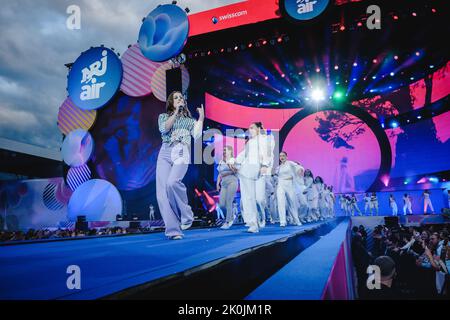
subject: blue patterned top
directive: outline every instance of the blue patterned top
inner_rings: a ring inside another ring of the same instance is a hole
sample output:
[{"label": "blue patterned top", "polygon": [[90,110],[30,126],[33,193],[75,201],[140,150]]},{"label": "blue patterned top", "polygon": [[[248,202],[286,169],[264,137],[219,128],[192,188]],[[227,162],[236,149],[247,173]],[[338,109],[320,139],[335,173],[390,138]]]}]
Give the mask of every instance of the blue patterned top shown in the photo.
[{"label": "blue patterned top", "polygon": [[169,117],[168,113],[163,113],[159,115],[158,122],[159,130],[161,133],[163,143],[170,143],[181,142],[186,144],[190,144],[192,134],[196,139],[199,133],[193,131],[199,131],[195,129],[196,120],[192,118],[186,117],[177,117],[171,129],[168,131],[165,130],[165,126],[166,122]]}]

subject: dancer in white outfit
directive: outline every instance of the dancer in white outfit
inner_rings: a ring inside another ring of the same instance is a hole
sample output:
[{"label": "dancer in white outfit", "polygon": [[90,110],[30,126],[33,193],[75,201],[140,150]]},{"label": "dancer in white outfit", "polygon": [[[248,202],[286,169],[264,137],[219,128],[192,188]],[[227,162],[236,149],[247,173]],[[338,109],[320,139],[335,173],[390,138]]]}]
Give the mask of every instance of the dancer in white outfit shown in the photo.
[{"label": "dancer in white outfit", "polygon": [[316,185],[317,190],[318,194],[318,219],[321,220],[325,220],[327,206],[325,198],[325,185],[322,178],[318,176],[317,176],[315,180],[317,180]]},{"label": "dancer in white outfit", "polygon": [[276,169],[276,173],[278,177],[278,183],[276,191],[277,195],[278,211],[280,219],[280,226],[285,227],[287,223],[286,218],[286,206],[288,203],[288,208],[290,219],[295,225],[301,225],[298,216],[297,200],[295,196],[294,179],[303,173],[303,168],[294,162],[287,160],[287,153],[283,151],[279,154],[280,164]]},{"label": "dancer in white outfit", "polygon": [[259,127],[260,131],[259,152],[265,156],[268,162],[265,170],[256,181],[256,201],[258,213],[258,223],[260,228],[265,227],[268,209],[269,206],[267,194],[267,185],[270,181],[273,167],[273,163],[275,142],[273,135],[268,135],[261,122],[256,122],[255,125]]},{"label": "dancer in white outfit", "polygon": [[389,198],[389,204],[392,211],[392,215],[397,217],[398,211],[397,203],[396,202],[393,194],[391,194]]},{"label": "dancer in white outfit", "polygon": [[321,186],[323,183],[322,177],[316,176],[313,183],[308,189],[307,197],[308,201],[308,204],[311,216],[314,221],[318,221],[320,219],[319,204],[319,195],[321,190]]},{"label": "dancer in white outfit", "polygon": [[331,211],[330,212],[330,217],[334,217],[335,215],[335,209],[336,199],[335,195],[333,191],[333,186],[329,186],[328,189],[329,189],[330,197],[330,202],[331,200],[330,207]]},{"label": "dancer in white outfit", "polygon": [[343,212],[345,216],[346,214],[346,199],[344,194],[341,194],[339,197],[339,201],[341,212]]},{"label": "dancer in white outfit", "polygon": [[349,195],[345,195],[344,197],[345,201],[345,205],[344,207],[346,216],[349,216],[351,213],[351,196]]},{"label": "dancer in white outfit", "polygon": [[405,193],[403,197],[404,204],[403,209],[404,215],[407,215],[407,211],[410,213],[408,214],[412,214],[412,204],[410,196],[406,193]]},{"label": "dancer in white outfit", "polygon": [[325,219],[330,217],[331,216],[330,212],[331,208],[330,202],[331,204],[330,193],[328,186],[325,183],[324,185],[323,195],[324,199],[324,206],[322,215]]},{"label": "dancer in white outfit", "polygon": [[364,202],[365,206],[364,207],[364,212],[366,216],[370,211],[370,202],[371,198],[369,194],[370,193],[366,193],[364,197]]},{"label": "dancer in white outfit", "polygon": [[[295,192],[298,204],[299,218],[302,223],[305,223],[306,221],[307,216],[308,212],[308,204],[305,192],[306,189],[304,177],[304,170],[294,181]],[[298,162],[297,165],[301,166]]]},{"label": "dancer in white outfit", "polygon": [[422,196],[424,199],[424,214],[428,214],[427,213],[428,206],[431,210],[431,213],[434,214],[434,209],[430,198],[431,192],[427,189],[423,192]]},{"label": "dancer in white outfit", "polygon": [[250,137],[246,144],[244,149],[236,158],[236,163],[238,168],[238,174],[240,183],[242,204],[243,208],[242,214],[243,214],[244,221],[249,228],[248,232],[254,233],[259,232],[258,215],[256,200],[256,188],[257,180],[263,175],[267,174],[269,168],[273,161],[267,151],[267,138],[261,134],[262,124],[258,122],[259,123],[252,123],[249,128],[249,135]]},{"label": "dancer in white outfit", "polygon": [[372,209],[374,209],[377,217],[378,215],[378,208],[379,210],[378,200],[377,196],[375,192],[372,192],[370,203],[370,212],[372,216]]},{"label": "dancer in white outfit", "polygon": [[236,168],[234,167],[235,161],[233,154],[233,146],[225,146],[223,150],[223,159],[219,163],[217,167],[219,173],[217,181],[217,189],[220,193],[219,208],[226,213],[225,221],[221,227],[223,229],[229,229],[232,225],[234,221],[233,208],[233,202],[237,191],[238,185],[238,179],[235,174],[236,174]]},{"label": "dancer in white outfit", "polygon": [[306,196],[307,201],[308,205],[307,212],[306,220],[307,222],[311,222],[316,219],[313,213],[315,213],[312,209],[311,205],[313,202],[314,197],[317,196],[315,188],[313,188],[314,180],[313,174],[312,174],[311,170],[307,169],[306,171],[305,169],[304,177],[305,191],[303,192]]},{"label": "dancer in white outfit", "polygon": [[352,216],[354,216],[355,212],[356,211],[361,217],[362,215],[362,214],[357,204],[357,199],[355,194],[354,193],[350,199],[350,211]]}]

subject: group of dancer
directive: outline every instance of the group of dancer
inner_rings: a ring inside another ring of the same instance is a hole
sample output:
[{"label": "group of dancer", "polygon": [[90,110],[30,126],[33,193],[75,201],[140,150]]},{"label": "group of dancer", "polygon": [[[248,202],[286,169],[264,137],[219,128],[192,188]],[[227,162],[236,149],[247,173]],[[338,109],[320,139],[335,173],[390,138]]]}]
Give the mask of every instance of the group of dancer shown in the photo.
[{"label": "group of dancer", "polygon": [[[275,142],[273,136],[268,134],[260,122],[253,122],[248,129],[249,136],[243,151],[233,158],[234,151],[229,145],[223,149],[223,158],[218,166],[219,174],[218,187],[220,191],[220,207],[226,214],[226,221],[222,227],[226,229],[231,227],[235,217],[233,213],[233,202],[239,184],[241,197],[241,213],[249,233],[255,233],[265,226],[268,213],[272,222],[278,221],[283,228],[289,222],[296,225],[333,216],[334,198],[332,188],[325,185],[320,177],[314,178],[310,170],[305,170],[299,163],[288,160],[286,152],[280,152],[280,164],[274,169],[274,154]],[[163,142],[157,159],[156,178],[156,189],[158,206],[165,225],[165,234],[169,239],[178,240],[183,238],[183,231],[191,227],[193,220],[193,212],[189,205],[185,186],[182,181],[189,166],[191,137],[197,138],[201,136],[204,118],[204,107],[196,108],[199,115],[196,121],[187,108],[186,100],[181,92],[175,91],[168,96],[166,104],[166,112],[159,115],[158,126]]]},{"label": "group of dancer", "polygon": [[335,198],[331,186],[327,186],[319,176],[314,178],[311,170],[306,170],[297,162],[289,160],[287,152],[283,151],[279,153],[279,165],[274,168],[273,161],[274,138],[265,131],[261,121],[250,124],[249,131],[249,138],[243,151],[235,159],[233,147],[225,146],[223,150],[223,155],[217,167],[218,171],[217,188],[220,192],[219,197],[219,210],[225,213],[225,221],[221,228],[228,229],[232,226],[236,216],[234,201],[239,184],[241,195],[241,213],[245,223],[249,227],[248,232],[255,233],[265,226],[268,219],[271,223],[279,223],[282,228],[289,223],[296,225],[302,225],[302,223],[323,220],[334,216],[334,208]]},{"label": "group of dancer", "polygon": [[[356,214],[363,215],[358,205],[358,200],[355,194],[350,195],[349,194],[345,195],[340,195],[339,200],[341,210],[348,216],[353,216]],[[363,198],[364,204],[364,215],[378,215],[379,204],[377,194],[374,192],[370,193],[372,194],[366,193]],[[412,200],[411,196],[407,193],[405,193],[402,198],[403,202],[403,215],[412,214]],[[430,197],[431,193],[429,190],[425,190],[422,194],[422,196],[424,203],[424,211],[425,215],[428,211],[428,207],[434,214],[434,209]],[[390,193],[389,198],[389,205],[391,212],[393,216],[398,216],[398,206],[394,195]]]}]

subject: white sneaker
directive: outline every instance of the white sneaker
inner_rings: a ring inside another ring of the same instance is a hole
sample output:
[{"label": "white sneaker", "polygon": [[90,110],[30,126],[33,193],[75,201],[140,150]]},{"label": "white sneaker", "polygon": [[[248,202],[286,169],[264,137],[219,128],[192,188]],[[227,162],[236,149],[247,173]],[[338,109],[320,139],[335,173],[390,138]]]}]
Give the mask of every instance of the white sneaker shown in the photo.
[{"label": "white sneaker", "polygon": [[280,223],[280,227],[286,227],[286,223]]},{"label": "white sneaker", "polygon": [[258,227],[254,226],[251,226],[247,231],[247,232],[252,233],[258,233],[259,231]]},{"label": "white sneaker", "polygon": [[174,235],[176,236],[170,236],[169,239],[172,240],[179,240],[183,239],[183,236],[179,235]]},{"label": "white sneaker", "polygon": [[226,230],[224,229],[229,229],[230,227],[230,225],[229,224],[225,222],[220,228]]},{"label": "white sneaker", "polygon": [[261,221],[259,224],[260,229],[261,228],[264,228],[266,226],[266,222],[265,221]]},{"label": "white sneaker", "polygon": [[189,229],[192,225],[192,222],[188,224],[182,224],[181,226],[181,230],[185,230]]},{"label": "white sneaker", "polygon": [[303,223],[299,222],[295,225],[298,226],[302,226],[302,224]]}]

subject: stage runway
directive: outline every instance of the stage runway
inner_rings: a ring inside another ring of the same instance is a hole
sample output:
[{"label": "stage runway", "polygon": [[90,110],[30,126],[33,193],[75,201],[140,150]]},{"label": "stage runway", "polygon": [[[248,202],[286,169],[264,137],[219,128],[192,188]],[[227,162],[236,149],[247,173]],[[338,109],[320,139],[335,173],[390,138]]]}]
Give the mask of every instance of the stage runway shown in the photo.
[{"label": "stage runway", "polygon": [[[323,223],[312,223],[302,226],[289,226],[285,228],[269,225],[256,234],[247,234],[245,226],[235,226],[228,230],[222,230],[217,228],[189,230],[185,232],[185,239],[180,241],[170,241],[161,233],[60,241],[2,246],[0,250],[0,299],[94,299],[103,297],[131,287],[183,271],[214,261],[220,261],[253,248],[318,227]],[[69,265],[78,265],[81,270],[81,289],[69,290],[66,285],[66,280],[70,276],[66,271]]]}]

